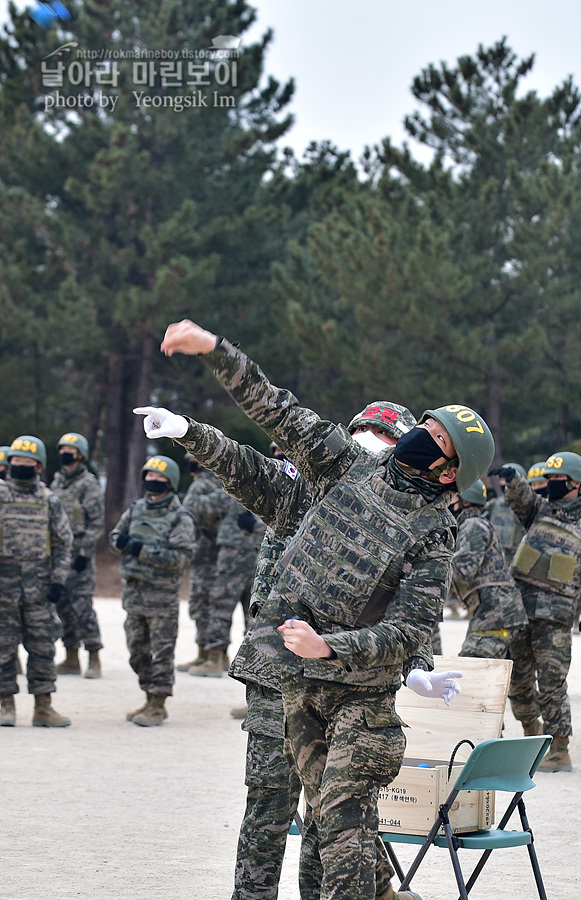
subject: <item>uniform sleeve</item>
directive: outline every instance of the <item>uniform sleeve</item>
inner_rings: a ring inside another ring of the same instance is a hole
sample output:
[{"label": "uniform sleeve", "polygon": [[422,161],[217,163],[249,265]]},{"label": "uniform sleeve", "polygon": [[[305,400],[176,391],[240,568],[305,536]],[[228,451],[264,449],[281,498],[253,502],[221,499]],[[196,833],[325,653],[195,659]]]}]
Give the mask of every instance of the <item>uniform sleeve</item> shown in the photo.
[{"label": "uniform sleeve", "polygon": [[78,547],[80,554],[89,557],[93,556],[96,550],[97,542],[103,530],[105,513],[104,504],[104,498],[100,487],[96,479],[91,479],[87,484],[81,502],[84,514],[84,532],[78,540]]},{"label": "uniform sleeve", "polygon": [[60,500],[55,494],[51,494],[48,501],[49,505],[49,524],[51,547],[51,562],[52,570],[51,577],[52,581],[64,585],[70,572],[72,556],[73,533],[66,513]]},{"label": "uniform sleeve", "polygon": [[472,582],[481,568],[487,551],[490,545],[491,535],[485,522],[474,517],[461,522],[459,527],[456,548],[453,557],[453,579],[468,584]]},{"label": "uniform sleeve", "polygon": [[118,556],[123,552],[116,547],[116,543],[117,539],[120,534],[128,534],[131,520],[131,506],[123,514],[109,535],[109,544],[111,548]]},{"label": "uniform sleeve", "polygon": [[154,567],[167,571],[179,573],[183,571],[191,558],[194,547],[195,535],[194,523],[191,516],[187,510],[181,510],[167,538],[167,543],[154,541],[150,544],[144,543],[139,555],[140,560]]},{"label": "uniform sleeve", "polygon": [[515,477],[506,485],[505,492],[506,499],[510,507],[525,529],[529,528],[544,502],[544,498],[537,495],[528,482],[522,475],[516,473]]}]

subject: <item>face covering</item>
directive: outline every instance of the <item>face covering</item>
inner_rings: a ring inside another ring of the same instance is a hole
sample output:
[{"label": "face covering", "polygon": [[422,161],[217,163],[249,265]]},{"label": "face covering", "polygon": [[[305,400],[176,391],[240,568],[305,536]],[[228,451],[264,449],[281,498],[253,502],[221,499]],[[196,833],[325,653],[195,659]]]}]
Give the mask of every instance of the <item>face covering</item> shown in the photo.
[{"label": "face covering", "polygon": [[30,483],[36,478],[36,467],[34,466],[11,464],[10,465],[10,477],[15,481],[25,483]]},{"label": "face covering", "polygon": [[569,486],[568,479],[560,480],[550,479],[547,484],[548,498],[550,500],[556,501],[562,499],[571,489]]},{"label": "face covering", "polygon": [[61,466],[67,466],[73,464],[75,461],[75,455],[71,452],[66,451],[58,453],[59,455]]},{"label": "face covering", "polygon": [[167,482],[159,480],[148,479],[145,483],[145,487],[147,492],[156,494],[160,494],[165,492],[169,489],[169,485]]},{"label": "face covering", "polygon": [[201,467],[200,466],[199,462],[195,461],[190,461],[188,465],[189,472],[191,473],[195,473],[199,471]]},{"label": "face covering", "polygon": [[6,468],[5,470],[1,471],[0,472],[0,480],[6,480],[7,472]]},{"label": "face covering", "polygon": [[377,455],[386,450],[390,446],[385,442],[383,441],[372,432],[368,430],[353,435],[353,439],[361,446],[373,454]]},{"label": "face covering", "polygon": [[422,471],[428,471],[432,464],[443,457],[448,460],[455,458],[447,456],[443,449],[425,428],[415,427],[399,439],[394,451],[395,458],[403,464]]},{"label": "face covering", "polygon": [[537,489],[533,488],[535,492],[535,493],[543,497],[548,497],[548,488],[549,487],[545,486]]}]

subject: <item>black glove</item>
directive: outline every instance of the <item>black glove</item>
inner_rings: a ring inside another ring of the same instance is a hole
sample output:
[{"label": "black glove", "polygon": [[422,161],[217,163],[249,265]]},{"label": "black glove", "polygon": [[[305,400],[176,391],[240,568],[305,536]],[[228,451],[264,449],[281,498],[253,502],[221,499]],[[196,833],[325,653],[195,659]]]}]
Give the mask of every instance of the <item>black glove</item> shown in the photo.
[{"label": "black glove", "polygon": [[72,568],[79,573],[85,570],[87,566],[89,561],[87,557],[80,555],[78,555],[75,559],[72,564]]},{"label": "black glove", "polygon": [[128,550],[130,554],[137,558],[138,557],[143,546],[143,541],[136,539],[130,539],[128,546]]},{"label": "black glove", "polygon": [[129,541],[129,534],[119,534],[116,539],[116,545],[117,549],[122,550],[125,548]]},{"label": "black glove", "polygon": [[246,510],[238,514],[237,521],[238,527],[242,530],[252,533],[255,526],[257,519],[250,511]]},{"label": "black glove", "polygon": [[513,479],[516,473],[515,469],[509,466],[503,466],[491,469],[488,473],[489,476],[498,476],[505,479],[506,483],[510,483]]},{"label": "black glove", "polygon": [[60,599],[63,592],[63,585],[58,583],[50,583],[47,593],[47,596],[50,601],[56,604]]}]

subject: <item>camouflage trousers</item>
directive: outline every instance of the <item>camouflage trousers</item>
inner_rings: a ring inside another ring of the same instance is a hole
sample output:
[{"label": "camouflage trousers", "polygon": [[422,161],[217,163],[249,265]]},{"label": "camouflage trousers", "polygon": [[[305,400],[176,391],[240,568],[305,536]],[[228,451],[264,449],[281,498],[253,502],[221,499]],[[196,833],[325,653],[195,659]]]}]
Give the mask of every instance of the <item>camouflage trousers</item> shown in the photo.
[{"label": "camouflage trousers", "polygon": [[528,625],[516,632],[509,645],[509,657],[514,661],[509,693],[512,710],[515,718],[524,723],[534,721],[540,715],[543,721],[544,732],[553,736],[568,736],[572,734],[570,701],[567,691],[567,677],[571,662],[571,631],[568,625],[541,619],[531,619]]},{"label": "camouflage trousers", "polygon": [[145,614],[128,611],[124,626],[131,666],[138,676],[140,688],[145,692],[167,696],[172,696],[175,677],[174,666],[174,654],[178,631],[178,612],[172,612],[161,614]]},{"label": "camouflage trousers", "polygon": [[84,571],[78,572],[72,570],[68,577],[63,593],[57,607],[57,611],[63,626],[63,643],[66,649],[78,649],[82,642],[87,651],[101,650],[103,646],[97,616],[93,607],[93,599],[95,588],[95,564],[94,559],[90,559]]},{"label": "camouflage trousers", "polygon": [[515,630],[501,629],[484,629],[472,628],[470,624],[458,656],[497,659],[505,659],[508,655],[510,639]]},{"label": "camouflage trousers", "polygon": [[246,807],[239,835],[235,872],[235,887],[231,900],[276,900],[288,832],[297,809],[302,786],[297,774],[284,753],[283,727],[284,715],[281,693],[248,681],[246,688],[248,714],[242,726],[248,733],[245,783],[248,789]]},{"label": "camouflage trousers", "polygon": [[207,642],[207,634],[210,611],[210,593],[215,580],[216,572],[216,563],[192,564],[190,571],[189,594],[189,614],[196,626],[196,641],[200,646],[205,647]]},{"label": "camouflage trousers", "polygon": [[378,833],[379,820],[377,806],[379,788],[392,782],[402,765],[405,743],[400,720],[395,711],[395,696],[389,693],[362,689],[347,685],[323,683],[285,674],[283,678],[286,746],[298,770],[304,787],[307,804],[301,848],[299,883],[302,900],[371,900],[387,890],[394,873]]},{"label": "camouflage trousers", "polygon": [[218,554],[215,580],[210,591],[207,629],[205,646],[207,650],[217,649],[226,650],[230,643],[230,634],[233,613],[239,601],[242,605],[247,623],[250,597],[256,566],[257,552],[231,547],[221,547]]},{"label": "camouflage trousers", "polygon": [[28,692],[34,694],[52,693],[56,690],[55,642],[61,636],[62,628],[54,606],[47,598],[48,578],[44,572],[40,573],[32,567],[17,574],[4,576],[0,574],[0,697],[10,696],[19,692],[16,675],[17,656],[19,643],[23,644],[28,654],[27,667]]}]

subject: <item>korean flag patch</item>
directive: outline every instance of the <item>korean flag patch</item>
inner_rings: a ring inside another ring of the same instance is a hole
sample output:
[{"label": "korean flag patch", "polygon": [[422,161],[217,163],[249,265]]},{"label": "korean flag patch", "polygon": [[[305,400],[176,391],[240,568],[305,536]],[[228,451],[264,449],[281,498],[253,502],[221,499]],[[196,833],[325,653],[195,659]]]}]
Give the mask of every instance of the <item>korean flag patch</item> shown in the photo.
[{"label": "korean flag patch", "polygon": [[289,476],[292,480],[296,480],[299,473],[297,469],[289,460],[285,460],[283,467],[283,472]]}]

